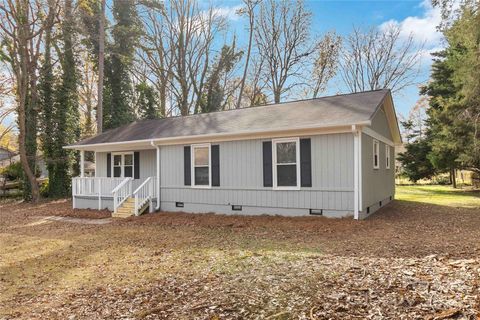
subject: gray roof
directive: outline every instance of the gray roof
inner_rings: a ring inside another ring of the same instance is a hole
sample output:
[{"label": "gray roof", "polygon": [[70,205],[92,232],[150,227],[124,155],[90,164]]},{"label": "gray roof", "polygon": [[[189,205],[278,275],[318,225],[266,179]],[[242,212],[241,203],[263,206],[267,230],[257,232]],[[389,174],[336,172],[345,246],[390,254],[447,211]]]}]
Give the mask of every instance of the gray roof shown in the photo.
[{"label": "gray roof", "polygon": [[214,134],[230,134],[261,131],[272,131],[296,128],[330,127],[365,123],[372,118],[379,106],[389,92],[388,89],[379,90],[333,96],[247,108],[184,116],[173,117],[161,119],[136,121],[127,125],[106,131],[99,135],[86,139],[74,144],[78,146],[83,145],[144,140]]}]

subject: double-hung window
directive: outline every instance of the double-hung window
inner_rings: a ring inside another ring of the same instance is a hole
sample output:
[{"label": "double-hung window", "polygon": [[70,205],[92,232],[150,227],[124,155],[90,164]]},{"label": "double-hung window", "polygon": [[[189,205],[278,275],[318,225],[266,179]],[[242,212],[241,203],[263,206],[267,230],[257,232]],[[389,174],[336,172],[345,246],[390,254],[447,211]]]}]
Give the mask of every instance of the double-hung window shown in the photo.
[{"label": "double-hung window", "polygon": [[379,141],[377,140],[373,140],[373,168],[375,169],[379,169],[380,165],[379,164]]},{"label": "double-hung window", "polygon": [[298,189],[300,185],[300,169],[299,158],[300,160],[299,142],[299,138],[293,138],[289,139],[277,139],[272,141],[273,172],[273,184],[274,188],[283,189]]},{"label": "double-hung window", "polygon": [[112,153],[112,177],[133,177],[134,157],[132,152],[127,153]]},{"label": "double-hung window", "polygon": [[385,157],[386,165],[386,169],[390,169],[390,147],[389,145],[385,145]]},{"label": "double-hung window", "polygon": [[211,165],[210,161],[211,157],[210,144],[202,144],[200,145],[192,145],[192,172],[193,182],[192,186],[201,187],[211,187]]}]

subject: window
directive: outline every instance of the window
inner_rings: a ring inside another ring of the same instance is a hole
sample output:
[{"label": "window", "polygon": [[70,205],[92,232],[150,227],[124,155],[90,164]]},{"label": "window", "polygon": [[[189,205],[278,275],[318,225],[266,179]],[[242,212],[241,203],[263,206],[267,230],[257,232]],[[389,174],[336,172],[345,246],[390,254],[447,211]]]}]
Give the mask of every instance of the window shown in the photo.
[{"label": "window", "polygon": [[390,169],[390,147],[389,145],[385,145],[385,149],[386,155],[385,160],[386,158],[386,169]]},{"label": "window", "polygon": [[112,156],[112,176],[115,177],[133,177],[133,173],[134,161],[133,153],[113,153]]},{"label": "window", "polygon": [[273,149],[272,155],[273,159],[273,175],[274,188],[285,189],[295,189],[299,188],[300,183],[299,148],[299,141],[298,137],[293,139],[282,139],[274,140],[272,145]]},{"label": "window", "polygon": [[373,140],[373,168],[375,169],[379,169],[379,141],[377,140]]},{"label": "window", "polygon": [[211,182],[210,178],[211,174],[210,157],[211,159],[210,150],[210,144],[205,144],[201,145],[192,145],[192,172],[193,182],[192,186],[203,187],[211,187]]}]

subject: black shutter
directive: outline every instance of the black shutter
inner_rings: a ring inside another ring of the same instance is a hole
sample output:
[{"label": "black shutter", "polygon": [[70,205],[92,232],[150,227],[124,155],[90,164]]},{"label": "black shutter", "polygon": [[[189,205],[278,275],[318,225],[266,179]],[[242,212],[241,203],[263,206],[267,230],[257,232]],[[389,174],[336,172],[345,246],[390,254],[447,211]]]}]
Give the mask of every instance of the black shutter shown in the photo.
[{"label": "black shutter", "polygon": [[219,149],[219,145],[212,145],[211,148],[211,160],[212,170],[211,174],[212,174],[211,180],[212,178],[212,186],[219,187],[220,185],[220,166]]},{"label": "black shutter", "polygon": [[107,177],[111,177],[111,153],[107,153]]},{"label": "black shutter", "polygon": [[312,187],[311,166],[311,139],[308,138],[304,139],[300,139],[300,162],[301,182],[301,187]]},{"label": "black shutter", "polygon": [[184,149],[184,185],[191,185],[191,153],[190,155],[191,150],[190,146],[185,146]]},{"label": "black shutter", "polygon": [[140,179],[140,159],[139,152],[134,152],[134,179]]},{"label": "black shutter", "polygon": [[264,187],[271,187],[273,186],[272,173],[272,142],[270,141],[264,141],[263,144],[263,175]]}]

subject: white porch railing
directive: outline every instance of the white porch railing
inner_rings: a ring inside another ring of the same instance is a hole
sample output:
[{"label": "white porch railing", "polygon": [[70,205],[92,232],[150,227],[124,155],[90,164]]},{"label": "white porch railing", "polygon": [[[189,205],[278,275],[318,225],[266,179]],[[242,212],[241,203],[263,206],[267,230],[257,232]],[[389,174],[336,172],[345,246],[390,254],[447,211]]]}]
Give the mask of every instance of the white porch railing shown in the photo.
[{"label": "white porch railing", "polygon": [[98,200],[98,209],[100,210],[105,208],[107,203],[113,200],[113,207],[114,211],[129,197],[133,197],[137,194],[138,207],[136,213],[146,203],[141,201],[146,198],[150,201],[154,201],[156,198],[156,177],[152,176],[145,179],[119,178],[105,177],[78,177],[72,178],[72,189],[73,207],[77,209],[76,202],[83,197],[85,197]]},{"label": "white porch railing", "polygon": [[153,209],[152,201],[155,195],[155,182],[153,177],[148,177],[133,193],[134,198],[135,202],[134,213],[137,217],[140,213],[140,211],[146,203],[149,203],[149,209],[152,213]]},{"label": "white porch railing", "polygon": [[114,203],[114,213],[117,213],[117,209],[121,206],[124,201],[132,195],[132,184],[133,178],[124,178],[124,180],[112,191]]}]

